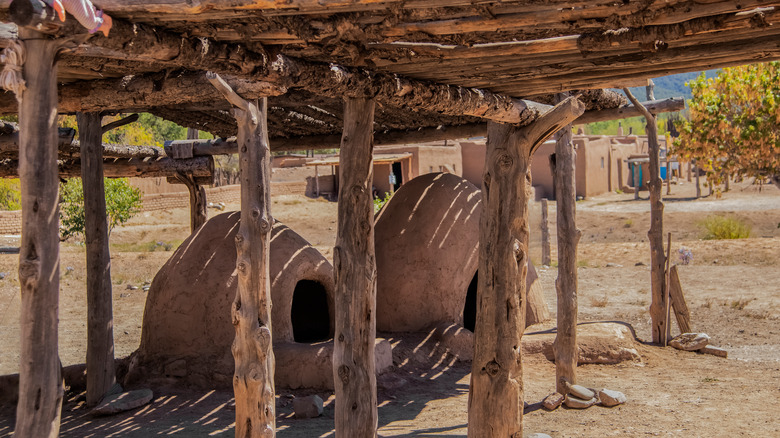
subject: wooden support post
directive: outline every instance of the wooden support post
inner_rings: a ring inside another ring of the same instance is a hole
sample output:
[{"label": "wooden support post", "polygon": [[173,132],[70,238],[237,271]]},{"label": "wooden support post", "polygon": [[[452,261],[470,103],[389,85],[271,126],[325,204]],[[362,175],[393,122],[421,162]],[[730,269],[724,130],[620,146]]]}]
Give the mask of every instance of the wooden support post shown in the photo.
[{"label": "wooden support post", "polygon": [[550,266],[551,262],[551,248],[548,218],[548,200],[544,197],[541,201],[541,208],[542,212],[541,227],[542,251],[542,265],[546,266]]},{"label": "wooden support post", "polygon": [[678,274],[677,265],[673,265],[670,270],[670,299],[674,310],[677,323],[681,333],[689,333],[693,331],[690,325],[690,313],[685,300]]},{"label": "wooden support post", "polygon": [[176,174],[175,179],[185,185],[189,192],[190,208],[190,217],[191,233],[193,233],[207,221],[207,201],[205,188],[197,182],[190,172],[186,174],[181,172]]},{"label": "wooden support post", "polygon": [[528,190],[530,186],[530,162],[533,153],[548,137],[572,121],[584,111],[584,105],[576,99],[570,97],[532,124],[521,128],[515,126],[489,122],[485,164],[482,189],[483,209],[480,224],[478,304],[469,402],[468,437],[522,437],[523,393],[521,352],[521,338],[525,327],[527,263],[529,236],[528,213]]},{"label": "wooden support post", "polygon": [[59,434],[61,410],[64,390],[58,350],[59,252],[58,178],[57,157],[58,133],[56,123],[57,106],[56,55],[60,48],[60,42],[49,39],[37,32],[19,28],[19,38],[24,46],[26,54],[22,75],[26,83],[19,108],[20,135],[19,168],[22,203],[22,232],[19,265],[19,279],[21,290],[20,328],[21,334],[19,392],[14,436],[22,438],[55,437]]},{"label": "wooden support post", "polygon": [[700,182],[699,167],[697,163],[695,166],[695,177],[696,193],[696,197],[697,199],[701,197],[701,189]]},{"label": "wooden support post", "polygon": [[274,220],[270,211],[270,153],[267,130],[267,98],[252,103],[239,97],[226,82],[216,74],[209,72],[206,76],[234,107],[233,113],[238,125],[239,160],[241,191],[241,214],[239,230],[236,236],[238,285],[236,296],[231,307],[232,321],[237,333],[231,349],[236,363],[233,382],[236,407],[236,438],[265,438],[275,436],[275,400],[274,371],[275,361],[272,348],[271,299],[269,264],[270,234]]},{"label": "wooden support post", "polygon": [[671,259],[670,255],[671,251],[671,233],[668,233],[664,275],[665,303],[664,315],[665,319],[664,325],[666,329],[663,339],[663,344],[665,348],[669,340],[671,332],[670,327],[670,294],[669,290],[670,276],[670,265]]},{"label": "wooden support post", "polygon": [[333,357],[333,368],[336,400],[335,413],[336,436],[340,437],[359,438],[376,437],[378,420],[375,367],[376,305],[376,269],[374,243],[374,220],[372,194],[373,170],[372,159],[373,149],[372,134],[375,102],[369,99],[347,98],[344,108],[344,127],[340,158],[337,241],[334,250],[334,272],[336,288],[335,313],[335,339]]},{"label": "wooden support post", "polygon": [[690,160],[688,161],[687,174],[687,182],[692,182],[692,161]]},{"label": "wooden support post", "polygon": [[578,279],[577,274],[577,249],[581,233],[576,226],[576,184],[575,173],[576,163],[574,147],[572,141],[571,124],[557,132],[556,147],[557,171],[554,176],[556,180],[557,230],[557,243],[558,275],[556,281],[557,309],[557,329],[554,347],[556,374],[556,391],[562,394],[567,394],[566,383],[575,384],[578,353],[576,340],[578,307],[577,302]]},{"label": "wooden support post", "polygon": [[314,176],[315,184],[315,197],[319,197],[320,195],[319,175],[318,172],[318,166],[314,165],[314,172],[315,172]]},{"label": "wooden support post", "polygon": [[663,204],[661,194],[662,184],[659,168],[659,155],[660,149],[657,136],[657,127],[654,116],[640,104],[627,88],[623,90],[631,101],[643,112],[646,119],[646,127],[648,138],[649,172],[648,180],[651,209],[651,223],[648,235],[651,252],[651,297],[650,314],[652,321],[651,333],[653,343],[661,344],[666,334],[665,317],[666,310],[665,277],[664,265],[665,261],[663,238]]},{"label": "wooden support post", "polygon": [[97,113],[77,113],[81,151],[82,182],[84,195],[86,255],[87,263],[87,298],[88,320],[86,365],[87,369],[87,383],[86,402],[88,406],[96,405],[116,381],[114,362],[113,316],[112,303],[112,287],[110,270],[111,264],[109,249],[109,239],[103,171],[101,116]]},{"label": "wooden support post", "polygon": [[639,191],[642,183],[640,176],[641,168],[641,164],[634,162],[636,163],[631,163],[632,172],[634,189],[634,200],[640,200]]}]

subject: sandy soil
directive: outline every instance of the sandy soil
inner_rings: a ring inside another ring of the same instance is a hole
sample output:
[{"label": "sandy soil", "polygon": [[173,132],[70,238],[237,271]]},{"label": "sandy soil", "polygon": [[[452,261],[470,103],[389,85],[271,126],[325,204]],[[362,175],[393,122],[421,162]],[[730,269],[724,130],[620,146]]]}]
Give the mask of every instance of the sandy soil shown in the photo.
[{"label": "sandy soil", "polygon": [[[780,190],[768,185],[761,190],[738,183],[720,199],[692,200],[693,185],[672,186],[672,196],[666,202],[665,230],[673,233],[672,251],[683,245],[693,250],[694,262],[679,269],[695,330],[709,333],[713,343],[729,350],[729,359],[638,344],[643,362],[612,366],[586,365],[577,368],[580,382],[592,387],[606,387],[626,392],[630,402],[614,409],[594,407],[584,411],[561,409],[551,413],[540,408],[540,402],[554,387],[554,365],[539,355],[524,356],[524,380],[528,407],[525,417],[525,433],[544,432],[556,437],[638,436],[780,436],[777,402],[780,389],[780,302]],[[632,324],[642,342],[649,338],[649,252],[646,233],[649,226],[648,201],[632,201],[632,195],[606,194],[578,203],[578,225],[583,231],[579,254],[579,305],[581,321],[618,320]],[[424,334],[392,335],[396,369],[379,377],[380,429],[381,436],[466,436],[469,366],[444,353]],[[102,419],[91,418],[83,407],[81,394],[69,393],[63,416],[62,436],[232,436],[233,411],[231,393],[222,391],[200,392],[157,387],[155,402],[137,411]],[[183,210],[142,215],[112,234],[116,353],[120,358],[138,347],[145,294],[142,290],[127,290],[126,284],[142,286],[171,254],[164,247],[177,244],[188,235],[187,211]],[[60,354],[64,365],[84,363],[85,330],[84,249],[74,243],[62,246],[60,324]],[[335,238],[336,203],[284,195],[273,199],[272,214],[308,239],[330,259]],[[0,255],[0,335],[0,376],[18,371],[18,255]],[[312,437],[333,435],[333,398],[331,393],[318,393],[327,401],[324,417],[301,421],[292,418],[291,396],[311,393],[278,389],[279,437]],[[723,214],[740,218],[753,226],[753,238],[727,241],[698,240],[702,230],[697,223],[710,214]],[[555,268],[538,268],[553,318],[555,314]],[[532,205],[532,260],[539,265],[539,203]],[[0,405],[0,438],[13,431],[13,406]],[[551,206],[552,235],[555,239],[554,202]]]}]

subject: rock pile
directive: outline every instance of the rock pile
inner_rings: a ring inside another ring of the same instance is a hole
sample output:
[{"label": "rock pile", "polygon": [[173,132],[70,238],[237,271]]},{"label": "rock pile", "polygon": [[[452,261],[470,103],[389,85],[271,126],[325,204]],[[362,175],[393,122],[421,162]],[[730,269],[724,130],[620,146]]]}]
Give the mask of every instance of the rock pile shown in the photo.
[{"label": "rock pile", "polygon": [[548,395],[542,402],[544,408],[550,411],[556,409],[562,404],[571,409],[584,409],[594,405],[599,404],[605,407],[612,407],[627,402],[626,396],[622,392],[606,389],[598,390],[592,389],[579,385],[572,385],[567,383],[567,394],[563,395],[557,392]]}]

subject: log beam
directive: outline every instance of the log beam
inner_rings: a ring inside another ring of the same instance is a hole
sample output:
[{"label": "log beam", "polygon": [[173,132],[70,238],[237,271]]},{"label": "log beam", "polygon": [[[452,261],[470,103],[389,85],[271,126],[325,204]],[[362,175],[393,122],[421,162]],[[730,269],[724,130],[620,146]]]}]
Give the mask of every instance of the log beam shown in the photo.
[{"label": "log beam", "polygon": [[275,436],[276,403],[274,381],[275,360],[272,347],[271,302],[270,276],[269,272],[270,234],[274,220],[270,210],[270,152],[267,131],[267,98],[252,102],[243,99],[218,75],[210,73],[206,76],[217,90],[234,106],[233,113],[239,128],[238,136],[241,191],[241,216],[239,230],[236,237],[238,284],[236,296],[231,311],[236,334],[232,349],[235,362],[234,381],[234,393],[236,404],[236,437],[247,438],[266,438]]},{"label": "log beam", "polygon": [[87,371],[87,381],[86,402],[88,406],[96,406],[117,380],[114,365],[114,353],[111,266],[109,247],[109,235],[103,173],[101,116],[97,113],[77,113],[77,119],[82,150],[81,171],[84,197],[87,282],[86,281],[88,318],[86,367]]},{"label": "log beam", "polygon": [[483,208],[480,224],[478,304],[475,332],[475,344],[469,400],[468,436],[472,438],[494,436],[509,437],[522,436],[523,394],[521,352],[521,338],[525,328],[526,284],[529,236],[528,213],[528,191],[530,183],[530,161],[535,150],[550,136],[582,114],[584,107],[577,99],[569,98],[528,126],[520,127],[489,122],[485,166],[482,189]]},{"label": "log beam", "polygon": [[[163,150],[159,148],[151,146],[142,146],[109,144],[102,144],[102,156],[105,158],[158,158],[163,156]],[[72,128],[58,128],[58,153],[61,158],[72,158],[79,157],[81,153],[81,146],[79,140],[74,140],[75,132]],[[7,123],[0,129],[0,155],[11,158],[17,156],[19,152],[19,131],[17,127]],[[110,128],[107,124],[105,128]]]},{"label": "log beam", "polygon": [[[222,104],[221,97],[206,79],[205,72],[189,72],[178,74],[152,73],[126,76],[121,78],[83,81],[63,85],[58,92],[58,110],[62,115],[82,111],[111,111],[121,112],[144,111],[151,107],[166,106],[175,106],[196,103]],[[277,96],[285,93],[287,89],[262,81],[247,80],[227,75],[225,79],[240,95],[254,99],[266,96]],[[17,104],[12,95],[0,94],[0,111],[6,114],[16,113]]]},{"label": "log beam", "polygon": [[19,116],[21,130],[19,171],[22,201],[22,232],[19,261],[19,281],[21,289],[20,328],[21,333],[19,397],[17,405],[14,437],[56,437],[59,432],[64,389],[58,350],[59,258],[59,233],[57,155],[56,103],[57,73],[56,58],[61,42],[48,39],[38,32],[20,28],[19,35],[26,52],[22,75],[26,83],[26,89],[21,97]]},{"label": "log beam", "polygon": [[[482,136],[486,135],[486,125],[482,123],[469,124],[407,130],[376,132],[374,136],[374,145],[390,145],[461,139],[472,137]],[[184,147],[192,150],[193,156],[232,154],[237,153],[237,144],[234,136],[226,139],[222,138],[211,140],[180,140],[165,142],[165,151],[168,156],[173,156],[172,147]],[[272,151],[280,151],[339,148],[341,143],[341,135],[315,135],[311,136],[287,138],[278,137],[270,139]],[[591,111],[586,112],[575,120],[575,124],[587,123],[639,116],[643,114],[632,104],[628,104],[617,108]],[[654,113],[671,112],[678,111],[684,109],[684,98],[671,98],[642,103]]]},{"label": "log beam", "polygon": [[[103,159],[104,176],[110,178],[149,177],[174,177],[179,173],[190,173],[197,179],[199,184],[207,184],[204,180],[213,178],[214,170],[213,157],[196,157],[185,160],[176,160],[168,158],[150,159]],[[81,177],[82,173],[80,160],[62,160],[57,165],[59,178],[68,178]],[[21,174],[19,161],[13,160],[2,160],[0,164],[0,178],[17,178]]]},{"label": "log beam", "polygon": [[[572,142],[572,126],[568,125],[557,133],[555,154],[556,158],[555,189],[557,220],[558,276],[556,280],[557,310],[557,327],[554,348],[556,375],[556,391],[562,394],[567,394],[566,383],[575,384],[578,353],[576,340],[577,324],[577,291],[578,287],[577,270],[577,248],[581,233],[576,226],[576,181],[575,176],[576,156]],[[563,92],[561,100],[567,96]]]},{"label": "log beam", "polygon": [[335,423],[337,436],[369,438],[376,436],[378,424],[377,395],[374,357],[376,330],[376,269],[374,243],[374,217],[372,197],[372,183],[373,177],[372,154],[373,150],[372,129],[375,104],[373,100],[349,98],[345,102],[344,111],[345,119],[340,158],[337,241],[334,250],[334,272],[336,288],[335,312],[336,316],[333,367],[336,402]]},{"label": "log beam", "polygon": [[652,342],[658,344],[665,342],[667,332],[666,319],[667,300],[665,274],[665,260],[663,238],[663,205],[661,192],[663,183],[660,177],[660,147],[658,141],[656,119],[652,113],[642,106],[626,87],[623,92],[643,114],[646,120],[646,130],[648,138],[649,172],[649,180],[648,185],[650,198],[651,216],[651,224],[648,232],[651,254],[651,300],[650,309]]}]

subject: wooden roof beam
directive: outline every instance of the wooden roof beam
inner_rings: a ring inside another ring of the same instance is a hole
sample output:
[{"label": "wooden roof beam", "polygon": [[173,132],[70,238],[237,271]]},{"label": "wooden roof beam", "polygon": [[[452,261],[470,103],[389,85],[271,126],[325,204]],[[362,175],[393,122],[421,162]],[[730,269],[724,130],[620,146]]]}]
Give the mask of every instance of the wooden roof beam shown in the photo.
[{"label": "wooden roof beam", "polygon": [[371,97],[381,104],[399,107],[407,107],[456,116],[468,115],[496,121],[523,125],[529,123],[546,110],[547,106],[479,89],[452,86],[415,80],[389,74],[293,59],[281,54],[272,59],[267,54],[250,51],[240,44],[221,43],[204,38],[188,38],[162,28],[115,19],[110,39],[95,33],[88,41],[89,47],[76,49],[74,53],[83,56],[93,56],[156,62],[177,67],[212,71],[259,81],[267,81],[282,87],[299,87],[323,96],[341,99],[345,97]]},{"label": "wooden roof beam", "polygon": [[[177,160],[165,157],[156,159],[104,159],[104,176],[108,178],[149,177],[174,177],[178,174],[190,174],[202,184],[209,184],[214,175],[214,163],[212,157],[203,156]],[[81,177],[81,164],[79,159],[75,160],[62,160],[58,162],[59,174],[61,178]],[[18,178],[18,160],[0,160],[0,178]]]},{"label": "wooden roof beam", "polygon": [[[374,146],[387,145],[421,143],[435,141],[460,139],[485,135],[487,129],[485,123],[472,123],[460,125],[431,128],[374,132]],[[280,151],[340,148],[341,134],[285,138],[281,137],[271,138],[269,143],[272,151]],[[234,138],[220,138],[212,140],[181,140],[166,142],[165,146],[166,154],[171,155],[172,147],[183,147],[192,149],[193,156],[217,155],[237,153],[237,144]],[[581,124],[639,116],[643,115],[633,104],[626,104],[617,108],[593,111],[587,111],[572,123]],[[644,106],[654,114],[679,111],[684,108],[684,98],[670,98],[661,100],[643,102]]]}]

